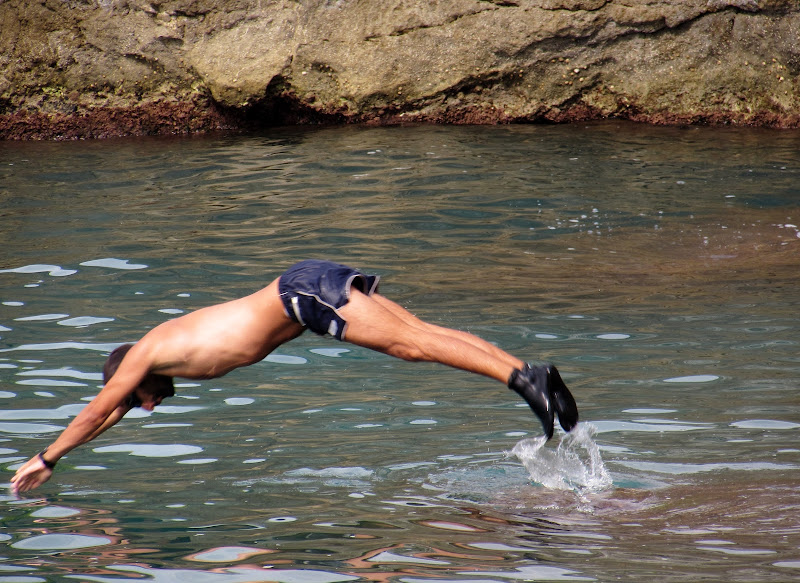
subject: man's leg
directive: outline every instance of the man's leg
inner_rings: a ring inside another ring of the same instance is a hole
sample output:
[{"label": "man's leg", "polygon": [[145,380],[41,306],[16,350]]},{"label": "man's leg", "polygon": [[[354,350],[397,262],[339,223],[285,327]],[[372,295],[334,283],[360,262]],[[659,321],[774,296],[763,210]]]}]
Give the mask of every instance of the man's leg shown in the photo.
[{"label": "man's leg", "polygon": [[411,326],[417,328],[423,333],[430,331],[448,336],[470,344],[497,359],[506,362],[516,369],[524,363],[503,350],[479,337],[467,332],[434,325],[423,321],[404,308],[382,295],[374,294],[372,298]]},{"label": "man's leg", "polygon": [[512,372],[524,366],[523,362],[493,345],[471,334],[438,326],[422,321],[397,304],[378,294],[367,296],[353,288],[349,303],[339,310],[342,316],[347,322],[346,341],[409,361],[423,361],[436,362],[492,378],[506,384]]},{"label": "man's leg", "polygon": [[542,423],[547,438],[552,437],[554,418],[557,412],[562,426],[568,432],[578,422],[578,413],[574,399],[553,365],[530,366],[495,346],[471,334],[438,326],[422,321],[397,304],[378,294],[367,296],[353,288],[350,301],[338,311],[347,323],[345,338],[348,342],[406,360],[436,362],[496,379],[515,391],[525,400]]}]

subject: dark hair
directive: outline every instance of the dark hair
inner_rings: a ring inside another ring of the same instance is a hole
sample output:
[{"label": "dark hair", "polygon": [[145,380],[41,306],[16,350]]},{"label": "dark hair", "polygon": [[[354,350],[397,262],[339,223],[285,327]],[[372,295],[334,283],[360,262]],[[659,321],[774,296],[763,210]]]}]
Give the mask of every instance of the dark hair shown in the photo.
[{"label": "dark hair", "polygon": [[[171,397],[175,395],[174,385],[172,377],[153,373],[148,373],[138,386],[146,391],[162,397]],[[128,352],[134,346],[131,344],[123,344],[112,351],[106,361],[103,368],[103,383],[107,384],[116,372],[119,366]],[[127,400],[127,404],[132,407],[136,407],[142,404],[133,392]]]}]

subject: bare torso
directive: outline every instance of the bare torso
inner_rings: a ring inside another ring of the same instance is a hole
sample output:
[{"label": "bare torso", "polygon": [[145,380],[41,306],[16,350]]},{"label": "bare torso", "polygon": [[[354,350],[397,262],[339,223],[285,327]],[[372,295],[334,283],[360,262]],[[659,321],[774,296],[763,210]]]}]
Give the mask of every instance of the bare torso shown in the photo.
[{"label": "bare torso", "polygon": [[137,352],[149,361],[149,372],[170,376],[196,379],[220,377],[236,368],[252,364],[261,360],[277,347],[302,333],[303,328],[286,316],[277,291],[277,281],[265,288],[248,296],[225,303],[204,308],[159,325],[143,337],[137,344]]}]

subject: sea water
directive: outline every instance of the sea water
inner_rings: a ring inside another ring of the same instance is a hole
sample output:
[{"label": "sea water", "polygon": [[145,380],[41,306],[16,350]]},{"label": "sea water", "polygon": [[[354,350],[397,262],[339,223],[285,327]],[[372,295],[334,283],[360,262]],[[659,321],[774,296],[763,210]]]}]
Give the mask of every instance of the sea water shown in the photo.
[{"label": "sea water", "polygon": [[135,410],[115,427],[63,458],[50,482],[25,496],[1,495],[0,581],[280,581],[290,583],[357,581],[679,580],[784,581],[800,576],[800,424],[798,330],[800,222],[800,133],[721,128],[657,128],[610,123],[566,126],[337,128],[277,129],[260,134],[64,143],[0,143],[0,458],[7,482],[20,464],[50,443],[100,389],[102,364],[112,347],[135,340],[164,320],[257,290],[298,259],[323,256],[382,275],[381,291],[425,320],[475,333],[525,360],[555,362],[576,397],[582,418],[576,430],[544,442],[538,422],[514,393],[494,381],[432,364],[408,363],[307,333],[257,364],[212,381],[177,381],[177,394],[151,413]]},{"label": "sea water", "polygon": [[582,495],[586,495],[605,490],[613,485],[612,479],[603,462],[599,446],[593,438],[596,429],[590,424],[580,423],[560,441],[555,449],[548,448],[546,435],[520,440],[511,451],[522,463],[528,471],[531,480],[549,489],[574,491]]}]

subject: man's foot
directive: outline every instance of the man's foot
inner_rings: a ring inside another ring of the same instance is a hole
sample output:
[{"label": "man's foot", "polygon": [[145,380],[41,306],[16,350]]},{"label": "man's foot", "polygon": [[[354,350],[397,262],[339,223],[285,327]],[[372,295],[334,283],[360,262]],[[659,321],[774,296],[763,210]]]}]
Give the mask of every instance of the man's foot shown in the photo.
[{"label": "man's foot", "polygon": [[519,394],[526,401],[542,423],[547,440],[552,437],[554,429],[554,420],[556,413],[563,429],[568,432],[574,428],[578,421],[578,410],[574,398],[568,389],[555,366],[550,364],[540,366],[525,364],[521,370],[514,370],[509,379],[508,386]]},{"label": "man's foot", "polygon": [[552,437],[554,429],[554,410],[551,404],[551,394],[548,369],[544,366],[532,366],[525,364],[522,370],[515,369],[510,376],[508,382],[508,387],[518,393],[528,404],[543,425],[544,432],[548,440]]},{"label": "man's foot", "polygon": [[561,426],[565,431],[569,432],[577,425],[579,416],[577,406],[574,398],[562,379],[557,369],[554,365],[546,365],[549,373],[550,389],[551,398]]}]

